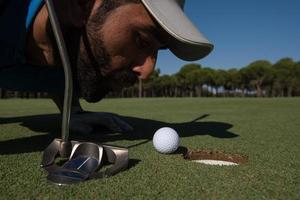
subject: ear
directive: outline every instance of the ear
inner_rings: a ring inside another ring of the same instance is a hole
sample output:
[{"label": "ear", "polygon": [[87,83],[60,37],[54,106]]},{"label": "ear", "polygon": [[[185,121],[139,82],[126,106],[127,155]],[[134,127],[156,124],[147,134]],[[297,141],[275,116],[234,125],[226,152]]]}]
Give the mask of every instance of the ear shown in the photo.
[{"label": "ear", "polygon": [[67,8],[66,8],[68,11],[67,18],[69,23],[75,27],[80,28],[84,26],[85,26],[95,4],[95,1],[97,0],[65,0],[69,3],[67,3]]}]

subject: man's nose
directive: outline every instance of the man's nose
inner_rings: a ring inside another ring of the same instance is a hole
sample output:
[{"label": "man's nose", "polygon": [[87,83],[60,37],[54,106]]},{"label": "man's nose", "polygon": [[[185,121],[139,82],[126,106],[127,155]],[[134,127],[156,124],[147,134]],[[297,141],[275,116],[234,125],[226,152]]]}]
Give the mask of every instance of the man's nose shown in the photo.
[{"label": "man's nose", "polygon": [[153,55],[155,56],[149,56],[145,58],[144,59],[141,63],[135,66],[134,66],[132,70],[138,74],[138,78],[142,80],[144,80],[148,79],[154,70],[157,58],[157,54]]}]

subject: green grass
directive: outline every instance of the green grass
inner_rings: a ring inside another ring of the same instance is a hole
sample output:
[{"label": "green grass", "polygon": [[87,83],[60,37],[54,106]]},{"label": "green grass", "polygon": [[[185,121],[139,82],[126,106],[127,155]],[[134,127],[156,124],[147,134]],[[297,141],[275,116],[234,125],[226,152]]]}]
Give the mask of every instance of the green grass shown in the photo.
[{"label": "green grass", "polygon": [[[120,115],[135,127],[135,132],[126,134],[104,134],[100,131],[91,136],[73,136],[73,139],[79,138],[128,147],[130,155],[130,169],[109,178],[89,181],[64,187],[59,187],[48,183],[46,179],[46,173],[39,168],[43,151],[54,137],[59,137],[60,131],[60,119],[57,109],[50,100],[23,100],[13,99],[0,101],[0,199],[300,199],[300,98],[268,98],[264,99],[248,98],[159,98],[157,99],[109,99],[97,104],[82,103],[85,109],[95,111],[104,111],[116,113]],[[184,160],[179,152],[172,155],[163,155],[156,152],[153,147],[151,141],[154,131],[163,126],[169,126],[174,128],[178,131],[181,138],[181,146],[193,149],[209,149],[222,150],[229,153],[238,153],[249,157],[248,163],[239,166],[223,167],[201,165]]]}]

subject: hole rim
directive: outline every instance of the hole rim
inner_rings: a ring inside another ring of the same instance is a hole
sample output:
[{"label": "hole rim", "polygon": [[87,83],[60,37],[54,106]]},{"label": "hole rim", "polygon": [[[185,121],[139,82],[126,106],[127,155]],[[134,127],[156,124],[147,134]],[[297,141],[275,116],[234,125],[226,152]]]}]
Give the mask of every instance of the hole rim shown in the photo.
[{"label": "hole rim", "polygon": [[[230,165],[233,166],[239,166],[239,165],[247,163],[249,159],[248,156],[243,155],[235,153],[229,153],[224,151],[208,149],[188,149],[184,155],[184,159],[190,161],[201,164],[207,164],[205,163],[198,162],[201,161],[206,160],[221,161],[234,163],[237,165]],[[217,164],[213,165],[215,166],[219,165]],[[224,165],[222,166],[226,166],[228,165]]]}]

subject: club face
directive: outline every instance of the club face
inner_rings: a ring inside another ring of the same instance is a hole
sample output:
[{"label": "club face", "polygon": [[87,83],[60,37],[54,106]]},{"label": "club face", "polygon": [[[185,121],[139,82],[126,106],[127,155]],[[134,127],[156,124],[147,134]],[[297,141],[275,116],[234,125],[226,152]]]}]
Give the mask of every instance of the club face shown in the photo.
[{"label": "club face", "polygon": [[78,157],[89,157],[95,161],[97,161],[97,164],[100,165],[103,154],[103,147],[100,145],[94,143],[88,142],[83,142],[71,141],[71,142],[73,146],[70,157],[70,160],[75,158]]},{"label": "club face", "polygon": [[94,173],[100,166],[103,154],[103,147],[99,145],[92,143],[81,143],[72,141],[73,146],[70,158],[65,164],[53,171],[49,173],[48,177],[47,177],[49,181],[55,184],[60,185],[65,185],[79,182],[85,180],[89,178],[90,174]]},{"label": "club face", "polygon": [[81,171],[86,174],[89,174],[97,170],[97,169],[99,165],[99,160],[94,159],[93,157],[87,156],[79,156],[72,159],[71,159],[62,166],[64,168],[68,169],[72,169]]},{"label": "club face", "polygon": [[59,169],[48,174],[47,178],[49,182],[50,182],[57,185],[67,185],[77,183],[85,180],[89,177],[85,174],[83,174],[78,171],[68,170],[67,169],[63,170],[64,169],[60,168]]},{"label": "club face", "polygon": [[79,156],[77,157],[72,159],[67,162],[60,168],[59,168],[48,175],[48,180],[53,183],[59,185],[64,185],[76,183],[82,181],[83,181],[89,178],[90,174],[95,172],[99,166],[98,164],[98,160],[95,159],[91,157],[85,156]]},{"label": "club face", "polygon": [[47,170],[49,168],[53,168],[50,166],[52,166],[55,160],[55,159],[58,155],[63,158],[67,158],[70,156],[72,149],[72,144],[71,142],[67,142],[61,139],[56,138],[50,144],[44,151],[41,164],[41,167]]}]

